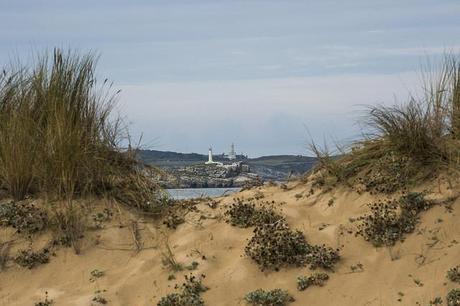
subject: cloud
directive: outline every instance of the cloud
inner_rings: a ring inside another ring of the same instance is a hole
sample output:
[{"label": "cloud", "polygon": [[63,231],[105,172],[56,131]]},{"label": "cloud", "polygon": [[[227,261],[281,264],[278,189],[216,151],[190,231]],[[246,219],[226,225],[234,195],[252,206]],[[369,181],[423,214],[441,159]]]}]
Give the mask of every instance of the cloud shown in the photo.
[{"label": "cloud", "polygon": [[403,100],[409,96],[409,90],[414,89],[417,78],[415,72],[389,75],[348,75],[321,77],[193,82],[160,82],[141,85],[130,85],[122,86],[121,109],[133,123],[132,128],[138,133],[143,132],[146,140],[155,139],[159,149],[202,151],[211,144],[218,150],[223,150],[232,142],[237,143],[241,149],[254,155],[262,154],[265,152],[278,153],[288,152],[297,154],[304,153],[307,139],[306,125],[314,138],[321,139],[326,136],[334,136],[340,138],[349,138],[357,135],[357,128],[352,127],[363,105],[394,102],[394,95],[399,96]]}]

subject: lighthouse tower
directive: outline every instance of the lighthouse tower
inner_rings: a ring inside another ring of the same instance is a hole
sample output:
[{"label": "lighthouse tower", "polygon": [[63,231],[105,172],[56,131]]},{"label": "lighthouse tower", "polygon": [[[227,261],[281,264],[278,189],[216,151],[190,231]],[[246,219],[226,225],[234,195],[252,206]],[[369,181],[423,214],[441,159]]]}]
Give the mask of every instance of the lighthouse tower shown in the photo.
[{"label": "lighthouse tower", "polygon": [[214,164],[213,160],[212,151],[212,147],[210,147],[208,153],[208,161],[204,164]]},{"label": "lighthouse tower", "polygon": [[223,166],[223,163],[219,162],[217,162],[213,161],[212,147],[210,147],[208,153],[208,161],[204,163],[207,165],[210,165]]}]

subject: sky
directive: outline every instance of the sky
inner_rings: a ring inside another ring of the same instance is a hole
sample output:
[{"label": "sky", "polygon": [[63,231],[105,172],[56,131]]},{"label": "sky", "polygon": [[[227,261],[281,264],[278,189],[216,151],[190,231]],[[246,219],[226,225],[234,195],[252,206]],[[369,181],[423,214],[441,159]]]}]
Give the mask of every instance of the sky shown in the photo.
[{"label": "sky", "polygon": [[146,0],[142,1],[98,0],[0,0],[0,66],[6,65],[12,58],[30,59],[35,54],[57,47],[68,48],[84,52],[93,51],[100,55],[98,75],[113,81],[115,89],[121,89],[117,111],[126,119],[134,139],[141,137],[145,149],[206,153],[210,145],[216,153],[229,151],[231,142],[235,143],[236,151],[253,157],[271,154],[308,154],[307,145],[312,138],[318,143],[334,141],[345,142],[359,137],[361,130],[359,123],[366,105],[403,102],[419,88],[421,66],[428,60],[436,62],[444,52],[460,50],[460,1],[456,0],[302,0]]}]

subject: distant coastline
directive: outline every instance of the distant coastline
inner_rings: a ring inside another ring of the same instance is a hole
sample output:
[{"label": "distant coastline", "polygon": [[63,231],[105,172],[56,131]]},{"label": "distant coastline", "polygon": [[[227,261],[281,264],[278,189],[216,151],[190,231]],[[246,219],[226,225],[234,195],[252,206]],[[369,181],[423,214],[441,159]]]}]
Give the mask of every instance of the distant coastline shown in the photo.
[{"label": "distant coastline", "polygon": [[211,165],[204,165],[208,159],[207,155],[195,153],[182,153],[166,151],[148,150],[139,150],[138,154],[141,160],[146,164],[155,166],[163,170],[164,174],[160,179],[162,187],[167,188],[225,188],[242,187],[248,183],[250,184],[257,181],[284,181],[291,177],[297,177],[302,175],[313,167],[316,162],[316,158],[312,157],[296,155],[282,155],[264,156],[256,158],[249,158],[243,155],[237,155],[235,160],[229,161],[224,154],[218,155],[213,155],[213,160],[218,162],[227,163],[239,162],[243,165],[242,169],[230,171]]}]

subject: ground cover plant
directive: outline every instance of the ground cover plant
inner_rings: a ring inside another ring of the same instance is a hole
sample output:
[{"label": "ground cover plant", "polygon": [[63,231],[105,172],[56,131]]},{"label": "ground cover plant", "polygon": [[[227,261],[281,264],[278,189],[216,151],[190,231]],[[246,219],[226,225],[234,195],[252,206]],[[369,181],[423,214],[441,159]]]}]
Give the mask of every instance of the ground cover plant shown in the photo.
[{"label": "ground cover plant", "polygon": [[419,213],[427,209],[432,206],[431,202],[425,199],[423,194],[412,192],[399,198],[398,200],[390,200],[369,204],[371,212],[357,219],[362,222],[358,226],[358,230],[356,234],[362,236],[365,240],[369,241],[375,246],[392,246],[398,241],[402,241],[406,234],[413,232],[419,220]]},{"label": "ground cover plant", "polygon": [[448,306],[459,306],[460,304],[460,289],[452,289],[448,294],[446,298]]},{"label": "ground cover plant", "polygon": [[33,305],[38,306],[50,306],[54,305],[54,301],[53,300],[48,298],[48,292],[45,292],[45,299],[38,302]]},{"label": "ground cover plant", "polygon": [[256,227],[254,231],[254,235],[249,241],[245,248],[245,253],[255,261],[262,270],[279,270],[281,267],[294,266],[298,267],[308,265],[313,269],[318,268],[333,269],[335,263],[339,261],[340,257],[338,251],[324,245],[310,245],[306,240],[302,232],[298,231],[293,231],[283,219],[275,223],[267,224]]},{"label": "ground cover plant", "polygon": [[275,289],[268,291],[262,289],[258,289],[254,291],[249,293],[245,295],[245,300],[249,305],[260,306],[284,306],[294,301],[294,298],[285,290],[279,289]]},{"label": "ground cover plant", "polygon": [[285,219],[274,210],[273,203],[264,203],[258,207],[255,203],[251,202],[246,202],[243,200],[238,198],[224,214],[227,218],[227,222],[234,226],[245,228],[253,226],[259,226],[265,224],[270,224]]},{"label": "ground cover plant", "polygon": [[447,271],[447,277],[450,281],[460,283],[460,266],[455,266]]},{"label": "ground cover plant", "polygon": [[158,306],[201,306],[206,305],[200,295],[209,289],[202,284],[203,275],[196,277],[192,275],[188,276],[186,274],[185,278],[185,282],[180,286],[176,285],[176,289],[181,290],[177,293],[172,293],[165,296],[161,298],[157,305]]},{"label": "ground cover plant", "polygon": [[329,275],[325,273],[315,273],[309,276],[302,276],[298,277],[297,282],[297,287],[299,291],[302,291],[306,289],[311,286],[320,286],[320,287],[324,286],[328,279],[329,279]]},{"label": "ground cover plant", "polygon": [[22,250],[20,250],[18,254],[14,259],[17,264],[23,267],[28,267],[26,268],[32,269],[40,265],[45,264],[49,262],[50,252],[49,248],[44,248],[38,251],[34,251],[30,249]]},{"label": "ground cover plant", "polygon": [[33,234],[38,232],[44,229],[47,225],[49,218],[45,210],[34,205],[34,203],[28,201],[24,201],[17,203],[11,201],[0,205],[0,225],[5,226],[10,226],[16,229],[18,233]]}]

